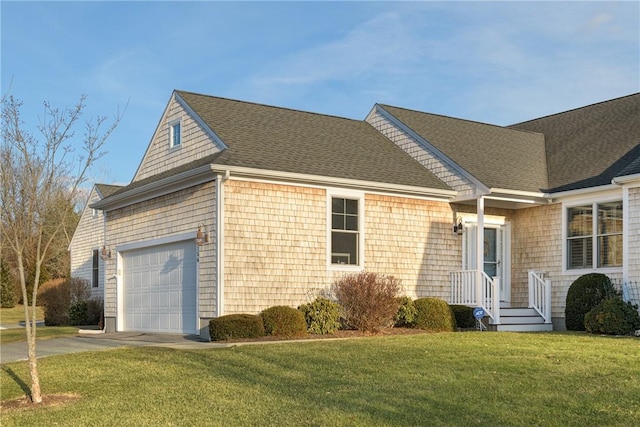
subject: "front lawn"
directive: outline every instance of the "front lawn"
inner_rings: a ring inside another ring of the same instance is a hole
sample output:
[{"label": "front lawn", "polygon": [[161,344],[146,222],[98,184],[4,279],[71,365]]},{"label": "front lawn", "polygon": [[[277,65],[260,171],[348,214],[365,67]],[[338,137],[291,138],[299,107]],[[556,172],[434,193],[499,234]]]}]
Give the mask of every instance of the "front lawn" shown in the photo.
[{"label": "front lawn", "polygon": [[[2,410],[2,425],[148,425],[293,426],[306,425],[325,426],[466,425],[489,426],[582,426],[595,425],[640,426],[640,339],[557,333],[529,334],[468,332],[363,338],[350,340],[270,344],[190,351],[145,347],[42,358],[39,363],[44,395],[67,394],[78,396],[74,402],[32,410]],[[22,383],[30,384],[26,362],[2,365],[0,395],[3,402],[24,395]]]},{"label": "front lawn", "polygon": [[[77,335],[79,327],[77,326],[37,326],[36,336],[36,340],[46,339]],[[11,329],[0,330],[0,344],[6,344],[16,342],[27,341],[25,328],[13,328]]]},{"label": "front lawn", "polygon": [[[11,308],[0,308],[0,324],[6,325],[13,324],[17,324],[25,321],[24,309],[24,305],[17,305]],[[36,314],[37,320],[44,320],[44,309],[40,306],[36,306]],[[31,320],[31,306],[29,306],[29,317]]]}]

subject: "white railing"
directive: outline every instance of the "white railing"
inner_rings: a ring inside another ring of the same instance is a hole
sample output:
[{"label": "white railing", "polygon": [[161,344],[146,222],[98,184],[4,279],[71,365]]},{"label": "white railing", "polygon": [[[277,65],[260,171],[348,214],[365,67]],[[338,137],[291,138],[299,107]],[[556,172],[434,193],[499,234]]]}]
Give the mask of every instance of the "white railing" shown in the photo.
[{"label": "white railing", "polygon": [[544,277],[544,273],[533,271],[528,271],[528,278],[529,300],[529,307],[535,309],[544,320],[548,324],[552,323],[551,314],[551,280]]},{"label": "white railing", "polygon": [[[498,277],[491,278],[482,271],[472,270],[450,272],[451,291],[450,302],[452,304],[482,307],[491,318],[493,324],[500,324],[500,312],[499,293],[500,285]],[[478,287],[478,277],[482,278],[481,279]]]}]

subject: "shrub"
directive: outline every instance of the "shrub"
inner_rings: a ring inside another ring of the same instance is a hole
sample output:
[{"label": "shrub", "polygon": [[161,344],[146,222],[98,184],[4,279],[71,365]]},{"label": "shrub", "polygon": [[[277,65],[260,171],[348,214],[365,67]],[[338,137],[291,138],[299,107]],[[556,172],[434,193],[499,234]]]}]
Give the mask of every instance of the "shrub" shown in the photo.
[{"label": "shrub", "polygon": [[585,331],[584,318],[585,314],[595,307],[606,298],[614,296],[615,292],[614,288],[610,280],[606,275],[598,273],[591,273],[582,276],[572,283],[568,291],[566,299],[565,315],[566,329],[573,331]]},{"label": "shrub", "polygon": [[396,327],[411,327],[414,325],[417,315],[417,310],[415,306],[414,302],[410,297],[404,296],[397,299],[400,305],[396,314],[394,318]]},{"label": "shrub", "polygon": [[86,301],[90,299],[91,295],[90,285],[88,280],[80,278],[75,277],[70,279],[69,289],[70,291],[71,303],[76,303],[82,301]]},{"label": "shrub", "polygon": [[631,333],[640,328],[640,316],[637,311],[638,307],[619,298],[609,298],[604,300],[586,314],[584,320],[584,325],[587,332],[592,333],[599,333],[613,335],[625,335]]},{"label": "shrub", "polygon": [[346,325],[364,332],[376,332],[386,327],[392,326],[394,322],[394,317],[398,310],[399,304],[397,297],[401,290],[400,281],[390,276],[385,276],[374,273],[361,272],[357,274],[347,275],[334,283],[332,289],[339,303],[343,308],[343,314]]},{"label": "shrub", "polygon": [[460,329],[468,329],[476,327],[476,319],[473,314],[474,307],[472,307],[461,305],[450,305],[450,309],[454,316],[455,322],[456,327]]},{"label": "shrub", "polygon": [[257,338],[265,335],[264,327],[262,318],[258,315],[244,314],[233,314],[211,319],[209,323],[209,331],[211,341],[220,341],[238,338]]},{"label": "shrub", "polygon": [[340,327],[340,319],[342,310],[339,304],[322,297],[318,297],[313,302],[299,306],[298,308],[302,313],[306,322],[308,332],[314,334],[331,334],[337,331]]},{"label": "shrub", "polygon": [[286,337],[294,337],[304,335],[307,329],[306,321],[302,312],[294,308],[286,306],[275,306],[265,309],[261,314],[263,321],[265,333],[268,335]]},{"label": "shrub", "polygon": [[103,322],[103,317],[104,303],[102,298],[92,298],[87,301],[87,325],[98,325],[102,330]]},{"label": "shrub", "polygon": [[69,324],[74,326],[81,325],[88,325],[88,309],[86,301],[78,301],[71,304],[69,308],[68,319],[69,317]]},{"label": "shrub", "polygon": [[50,326],[69,325],[69,309],[71,304],[70,281],[65,279],[55,279],[46,282],[41,285],[39,289],[38,296],[39,301],[44,307],[44,317],[45,325]]},{"label": "shrub", "polygon": [[16,297],[11,275],[8,268],[5,264],[4,260],[0,259],[0,306],[3,308],[11,308],[15,306],[16,302]]},{"label": "shrub", "polygon": [[417,299],[414,303],[417,310],[417,316],[415,324],[416,327],[424,330],[436,332],[448,332],[454,330],[454,322],[452,314],[448,304],[444,300],[428,297]]}]

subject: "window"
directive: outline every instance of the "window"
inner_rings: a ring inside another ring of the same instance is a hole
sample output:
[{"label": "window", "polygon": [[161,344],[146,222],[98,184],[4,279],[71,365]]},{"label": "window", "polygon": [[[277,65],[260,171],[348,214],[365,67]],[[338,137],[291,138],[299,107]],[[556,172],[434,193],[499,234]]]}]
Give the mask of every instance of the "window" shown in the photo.
[{"label": "window", "polygon": [[359,225],[359,200],[339,197],[331,197],[331,264],[355,265],[359,265],[360,234]]},{"label": "window", "polygon": [[92,287],[94,287],[95,288],[99,286],[99,251],[98,249],[94,249],[92,255]]},{"label": "window", "polygon": [[179,147],[181,144],[181,123],[179,120],[170,123],[170,146],[171,148],[175,147]]},{"label": "window", "polygon": [[567,213],[567,269],[584,269],[593,268],[594,264],[597,268],[616,267],[622,266],[622,242],[623,236],[622,231],[622,201],[604,203],[596,203],[568,208]]}]

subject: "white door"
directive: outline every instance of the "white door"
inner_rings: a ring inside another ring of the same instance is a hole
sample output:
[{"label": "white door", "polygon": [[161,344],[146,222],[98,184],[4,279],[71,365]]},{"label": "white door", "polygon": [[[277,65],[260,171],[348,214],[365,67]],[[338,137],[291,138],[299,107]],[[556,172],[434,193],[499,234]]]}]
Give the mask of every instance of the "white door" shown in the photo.
[{"label": "white door", "polygon": [[[484,243],[483,247],[484,255],[484,260],[483,271],[490,277],[498,277],[500,280],[500,301],[506,302],[510,301],[510,297],[509,232],[509,227],[505,225],[487,225],[484,229]],[[474,224],[470,224],[466,227],[463,248],[463,270],[472,270],[476,269],[476,252],[477,226]]]},{"label": "white door", "polygon": [[196,249],[193,240],[141,249],[123,253],[124,281],[123,305],[124,309],[124,321],[123,330],[128,331],[163,332],[168,333],[196,333],[196,306],[197,302],[196,291]]}]

